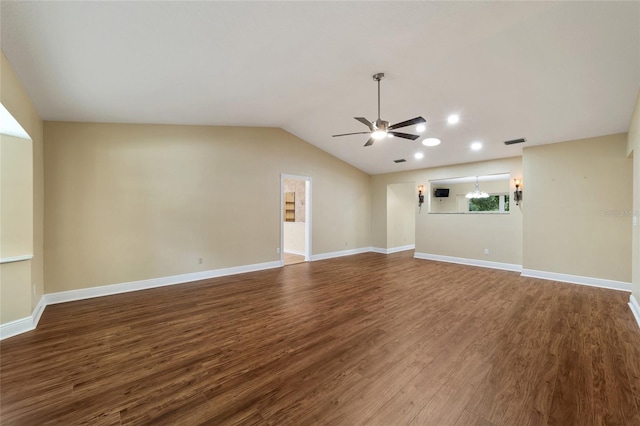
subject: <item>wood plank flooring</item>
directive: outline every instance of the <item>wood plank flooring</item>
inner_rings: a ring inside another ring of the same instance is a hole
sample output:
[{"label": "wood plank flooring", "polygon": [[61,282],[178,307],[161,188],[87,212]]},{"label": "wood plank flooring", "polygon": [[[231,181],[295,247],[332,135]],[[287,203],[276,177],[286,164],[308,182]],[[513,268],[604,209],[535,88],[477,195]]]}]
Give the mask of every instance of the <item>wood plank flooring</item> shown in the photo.
[{"label": "wood plank flooring", "polygon": [[304,256],[288,253],[284,253],[283,257],[284,263],[284,265],[291,265],[305,262],[305,258]]},{"label": "wood plank flooring", "polygon": [[5,425],[79,424],[106,425],[174,424],[179,425],[484,425],[640,425],[640,331],[627,305],[629,293],[519,277],[517,273],[413,259],[411,251],[387,256],[371,253],[289,266],[271,270],[51,306],[46,308],[37,330],[0,342],[0,424]]}]

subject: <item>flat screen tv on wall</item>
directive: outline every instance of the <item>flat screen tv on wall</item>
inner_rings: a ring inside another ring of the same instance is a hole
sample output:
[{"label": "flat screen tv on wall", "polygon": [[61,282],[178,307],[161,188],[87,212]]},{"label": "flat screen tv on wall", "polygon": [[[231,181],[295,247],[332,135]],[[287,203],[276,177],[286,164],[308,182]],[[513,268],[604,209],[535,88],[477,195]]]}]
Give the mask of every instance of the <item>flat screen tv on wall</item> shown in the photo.
[{"label": "flat screen tv on wall", "polygon": [[448,197],[449,195],[449,189],[447,188],[436,188],[434,191],[434,197],[440,198],[441,197]]}]

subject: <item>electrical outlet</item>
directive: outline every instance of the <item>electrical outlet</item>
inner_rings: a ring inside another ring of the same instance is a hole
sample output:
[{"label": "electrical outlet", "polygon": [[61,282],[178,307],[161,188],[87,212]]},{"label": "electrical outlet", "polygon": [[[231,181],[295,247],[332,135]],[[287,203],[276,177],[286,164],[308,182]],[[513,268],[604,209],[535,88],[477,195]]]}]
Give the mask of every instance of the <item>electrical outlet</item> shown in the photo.
[{"label": "electrical outlet", "polygon": [[634,215],[632,220],[633,226],[638,226],[638,219],[637,215]]},{"label": "electrical outlet", "polygon": [[484,249],[484,254],[487,255],[489,255],[489,249],[487,248]]},{"label": "electrical outlet", "polygon": [[280,254],[280,248],[276,248],[276,253],[279,254]]}]

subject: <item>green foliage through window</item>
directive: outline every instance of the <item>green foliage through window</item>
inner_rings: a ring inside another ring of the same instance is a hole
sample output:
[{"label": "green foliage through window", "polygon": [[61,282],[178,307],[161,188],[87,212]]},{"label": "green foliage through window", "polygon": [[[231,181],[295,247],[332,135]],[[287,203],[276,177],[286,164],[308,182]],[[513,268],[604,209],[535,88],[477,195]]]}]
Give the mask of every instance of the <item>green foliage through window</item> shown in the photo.
[{"label": "green foliage through window", "polygon": [[509,196],[505,194],[501,194],[499,195],[491,195],[485,198],[468,199],[469,212],[509,212]]}]

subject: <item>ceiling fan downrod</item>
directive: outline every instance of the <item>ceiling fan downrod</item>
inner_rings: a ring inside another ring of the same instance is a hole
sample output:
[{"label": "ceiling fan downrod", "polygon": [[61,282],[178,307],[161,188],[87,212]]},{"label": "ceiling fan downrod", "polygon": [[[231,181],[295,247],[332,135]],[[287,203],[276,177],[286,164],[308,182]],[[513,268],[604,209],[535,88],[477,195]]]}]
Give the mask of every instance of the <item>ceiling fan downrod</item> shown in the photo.
[{"label": "ceiling fan downrod", "polygon": [[380,82],[384,77],[384,73],[378,73],[373,75],[373,79],[377,82],[378,90],[378,119],[379,121],[381,116],[380,105]]}]

